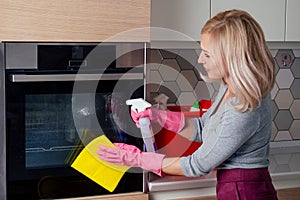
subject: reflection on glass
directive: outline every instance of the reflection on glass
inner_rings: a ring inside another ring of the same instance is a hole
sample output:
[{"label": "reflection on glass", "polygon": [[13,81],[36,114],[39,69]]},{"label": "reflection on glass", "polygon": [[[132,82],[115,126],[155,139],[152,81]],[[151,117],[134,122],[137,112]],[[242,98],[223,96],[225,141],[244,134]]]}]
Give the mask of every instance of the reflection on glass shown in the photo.
[{"label": "reflection on glass", "polygon": [[[135,131],[130,131],[130,135],[126,133],[131,120],[128,111],[128,107],[125,102],[124,95],[115,94],[113,99],[111,93],[79,93],[77,94],[30,94],[25,96],[25,128],[26,168],[44,168],[64,166],[70,163],[74,158],[74,151],[78,152],[93,139],[104,134],[113,142],[135,143],[139,139],[132,135]],[[74,120],[76,120],[76,127]]]},{"label": "reflection on glass", "polygon": [[44,167],[59,166],[65,164],[66,155],[74,148],[78,138],[73,120],[71,106],[71,94],[36,94],[32,95],[26,95],[25,100],[25,130],[26,138],[25,142],[26,154],[26,167],[29,168]]}]

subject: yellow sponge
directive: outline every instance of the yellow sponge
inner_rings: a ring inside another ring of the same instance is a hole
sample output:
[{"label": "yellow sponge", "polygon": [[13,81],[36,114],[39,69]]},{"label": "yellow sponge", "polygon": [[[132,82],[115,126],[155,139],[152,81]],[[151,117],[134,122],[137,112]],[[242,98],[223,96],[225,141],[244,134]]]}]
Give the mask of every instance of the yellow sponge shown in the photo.
[{"label": "yellow sponge", "polygon": [[116,187],[124,174],[130,167],[113,164],[102,160],[99,158],[96,152],[100,145],[116,148],[105,135],[101,135],[93,140],[85,147],[74,161],[71,166],[72,167],[89,178],[109,191],[113,192]]}]

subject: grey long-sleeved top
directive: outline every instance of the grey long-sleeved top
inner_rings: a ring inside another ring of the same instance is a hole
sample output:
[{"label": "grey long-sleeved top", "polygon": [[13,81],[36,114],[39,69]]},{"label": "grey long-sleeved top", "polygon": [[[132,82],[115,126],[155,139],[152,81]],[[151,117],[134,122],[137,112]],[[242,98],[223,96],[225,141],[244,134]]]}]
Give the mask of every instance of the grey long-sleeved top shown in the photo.
[{"label": "grey long-sleeved top", "polygon": [[221,84],[218,95],[210,109],[200,118],[193,118],[194,126],[194,134],[191,140],[203,142],[201,146],[191,155],[180,159],[180,165],[184,174],[191,177],[204,175],[216,168],[221,169],[244,168],[256,168],[267,167],[269,164],[268,158],[269,154],[269,142],[271,134],[271,121],[270,95],[262,101],[262,105],[252,111],[240,112],[235,111],[229,104],[230,101],[234,101],[234,97],[230,98],[226,103],[217,110],[217,108],[223,97],[227,89],[226,85]]}]

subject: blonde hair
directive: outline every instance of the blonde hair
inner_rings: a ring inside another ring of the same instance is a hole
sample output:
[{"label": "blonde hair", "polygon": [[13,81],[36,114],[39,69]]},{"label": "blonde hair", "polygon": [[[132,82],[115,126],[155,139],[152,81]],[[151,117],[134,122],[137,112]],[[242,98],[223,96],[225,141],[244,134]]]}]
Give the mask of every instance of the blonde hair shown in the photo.
[{"label": "blonde hair", "polygon": [[274,86],[275,80],[274,68],[275,66],[274,60],[267,46],[262,28],[260,26],[251,15],[244,11],[240,10],[231,10],[219,13],[208,21],[201,30],[201,34],[209,34],[209,43],[208,50],[211,54],[212,61],[219,71],[223,80],[227,78],[231,79],[233,89],[238,100],[232,106],[237,110],[242,112],[248,110],[252,111],[255,107],[260,106],[262,99],[268,95]]}]

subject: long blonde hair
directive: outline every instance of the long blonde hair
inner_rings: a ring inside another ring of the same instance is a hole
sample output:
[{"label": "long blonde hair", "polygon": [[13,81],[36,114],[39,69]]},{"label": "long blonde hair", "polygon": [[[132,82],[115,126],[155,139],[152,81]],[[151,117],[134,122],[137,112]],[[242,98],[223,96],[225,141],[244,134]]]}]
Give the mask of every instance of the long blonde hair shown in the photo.
[{"label": "long blonde hair", "polygon": [[212,56],[212,61],[219,71],[222,77],[231,79],[233,89],[237,98],[237,102],[232,105],[236,110],[241,111],[252,110],[256,107],[261,105],[261,101],[269,94],[273,87],[275,82],[275,78],[274,69],[275,65],[274,60],[267,46],[262,28],[260,26],[251,15],[244,11],[235,9],[219,13],[208,21],[201,30],[201,34],[209,34],[209,44],[208,49]]}]

